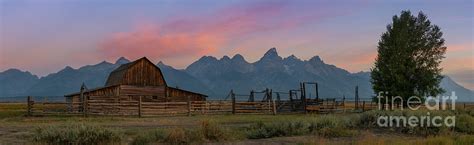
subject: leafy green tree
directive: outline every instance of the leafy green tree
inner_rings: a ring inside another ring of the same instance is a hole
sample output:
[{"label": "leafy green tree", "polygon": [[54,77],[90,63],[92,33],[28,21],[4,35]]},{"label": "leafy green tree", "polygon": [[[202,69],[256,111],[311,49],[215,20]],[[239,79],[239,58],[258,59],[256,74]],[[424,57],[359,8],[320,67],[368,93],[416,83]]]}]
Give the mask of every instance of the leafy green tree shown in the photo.
[{"label": "leafy green tree", "polygon": [[408,97],[415,96],[423,98],[427,96],[437,96],[445,91],[439,85],[443,77],[441,74],[442,69],[440,65],[446,51],[444,44],[445,40],[442,37],[443,34],[438,26],[431,24],[426,15],[421,12],[416,16],[412,15],[410,11],[402,11],[400,16],[395,15],[392,19],[393,22],[387,26],[387,31],[383,33],[378,43],[378,55],[374,66],[371,71],[371,82],[373,85],[373,89],[377,94],[380,92],[389,92],[380,96],[388,97],[390,104],[392,96],[401,96],[404,101],[405,107]]}]

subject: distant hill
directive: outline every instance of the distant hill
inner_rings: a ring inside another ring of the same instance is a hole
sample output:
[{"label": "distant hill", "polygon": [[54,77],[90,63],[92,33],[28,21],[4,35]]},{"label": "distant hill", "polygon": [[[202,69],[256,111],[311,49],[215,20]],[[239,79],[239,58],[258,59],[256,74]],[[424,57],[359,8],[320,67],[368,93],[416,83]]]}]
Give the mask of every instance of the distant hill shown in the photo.
[{"label": "distant hill", "polygon": [[74,69],[68,66],[56,73],[53,73],[39,79],[40,80],[27,91],[29,95],[48,96],[62,96],[69,93],[78,92],[82,83],[85,83],[88,88],[93,88],[97,87],[104,86],[106,80],[110,72],[121,65],[130,62],[124,58],[120,58],[115,63],[111,63],[104,61],[100,63],[93,65],[89,65],[81,67],[78,69]]},{"label": "distant hill", "polygon": [[[279,56],[276,49],[272,48],[266,52],[261,59],[253,63],[247,62],[243,56],[239,54],[232,57],[225,56],[219,59],[212,56],[204,56],[190,65],[185,70],[179,70],[160,62],[157,65],[162,71],[169,86],[181,88],[209,95],[211,99],[223,99],[229,92],[232,88],[237,94],[248,94],[252,90],[260,91],[266,88],[270,88],[274,91],[286,92],[290,89],[299,89],[299,82],[318,82],[320,97],[327,98],[335,98],[345,96],[351,100],[354,96],[354,92],[355,86],[359,86],[359,95],[363,98],[370,98],[374,94],[371,88],[369,72],[365,72],[351,73],[343,69],[333,65],[325,63],[319,56],[315,56],[308,60],[302,60],[292,55],[285,58]],[[67,67],[56,73],[49,74],[45,77],[40,78],[28,72],[12,69],[0,73],[0,96],[4,97],[29,95],[54,96],[60,96],[70,93],[77,92],[83,82],[90,88],[103,86],[107,77],[110,72],[121,65],[130,61],[122,57],[114,63],[104,62],[93,65],[89,65],[76,69]],[[474,101],[474,92],[461,86],[447,76],[441,81],[441,85],[449,95],[451,91],[455,91],[460,101]],[[308,86],[308,95],[314,98],[314,86]]]},{"label": "distant hill", "polygon": [[37,83],[40,79],[35,75],[34,75],[29,72],[25,71],[21,71],[17,69],[10,69],[3,72],[0,72],[0,96],[19,96],[26,95],[28,94],[27,90]]},{"label": "distant hill", "polygon": [[[130,62],[130,61],[122,57],[114,63],[110,63],[105,61],[94,65],[89,65],[74,69],[68,66],[56,73],[50,74],[44,77],[40,78],[28,72],[24,72],[15,69],[11,69],[0,73],[0,85],[1,89],[0,94],[1,97],[6,97],[25,96],[29,95],[34,96],[62,96],[71,93],[78,92],[83,82],[88,88],[92,88],[104,86],[106,80],[110,72],[117,68],[121,65]],[[156,64],[162,71],[169,86],[177,87],[197,92],[213,95],[212,91],[206,88],[200,81],[189,75],[186,72],[175,69],[162,63]]]},{"label": "distant hill", "polygon": [[458,96],[458,101],[465,102],[474,102],[474,91],[467,89],[453,81],[450,77],[446,76],[445,77],[440,84],[442,88],[446,90],[446,92],[444,93],[446,96],[450,96],[453,91],[455,92],[456,96]]}]

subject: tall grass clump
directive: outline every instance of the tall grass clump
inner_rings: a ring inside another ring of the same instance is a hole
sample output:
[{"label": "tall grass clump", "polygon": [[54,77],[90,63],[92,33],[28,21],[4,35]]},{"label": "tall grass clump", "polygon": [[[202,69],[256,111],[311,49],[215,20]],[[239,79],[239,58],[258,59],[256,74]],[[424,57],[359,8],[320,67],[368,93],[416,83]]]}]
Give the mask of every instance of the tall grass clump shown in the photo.
[{"label": "tall grass clump", "polygon": [[199,133],[195,133],[195,131],[190,129],[185,129],[178,127],[173,127],[175,128],[163,129],[158,129],[150,131],[140,134],[134,138],[132,142],[130,143],[133,145],[144,145],[161,143],[178,144],[188,144],[194,142],[200,141],[202,138],[200,134]]},{"label": "tall grass clump", "polygon": [[373,128],[378,127],[377,122],[378,117],[381,116],[387,116],[388,114],[388,112],[387,111],[377,110],[373,110],[365,112],[361,114],[360,113],[360,118],[358,122],[359,126],[362,128]]},{"label": "tall grass clump", "polygon": [[229,140],[231,137],[230,131],[220,126],[220,125],[213,121],[206,120],[201,122],[200,127],[198,131],[199,134],[200,132],[203,136],[205,140],[212,141],[220,141]]},{"label": "tall grass clump", "polygon": [[132,142],[130,143],[133,145],[146,145],[151,143],[155,143],[163,141],[167,137],[167,133],[162,129],[157,129],[150,131],[140,134],[134,138]]},{"label": "tall grass clump", "polygon": [[187,136],[188,133],[189,135],[189,130],[184,130],[186,129],[175,127],[177,128],[173,128],[169,130],[168,129],[168,134],[166,138],[165,137],[164,142],[174,144],[183,144],[190,143],[190,136]]},{"label": "tall grass clump", "polygon": [[223,141],[231,139],[233,135],[229,130],[225,128],[213,121],[205,120],[200,123],[199,127],[190,129],[175,128],[168,130],[168,134],[167,136],[164,140],[164,142],[169,143],[175,144],[192,143],[196,143],[208,141],[214,142],[217,141]]},{"label": "tall grass clump", "polygon": [[118,130],[96,126],[89,125],[85,124],[69,124],[71,125],[61,126],[57,125],[53,126],[41,127],[36,128],[33,135],[33,140],[39,142],[50,144],[76,144],[80,145],[103,144],[110,144],[120,142],[123,133]]},{"label": "tall grass clump", "polygon": [[332,116],[321,116],[321,117],[311,121],[309,126],[309,130],[311,133],[319,135],[325,137],[346,137],[355,135],[355,131],[349,129],[354,128],[358,125],[352,120],[359,117],[358,116],[338,117],[334,116],[330,115]]},{"label": "tall grass clump", "polygon": [[286,122],[282,122],[268,123],[259,122],[255,124],[252,125],[246,129],[246,132],[247,138],[252,139],[267,138],[283,136],[292,136],[308,134],[308,128],[309,124],[305,122],[301,121],[290,121]]},{"label": "tall grass clump", "polygon": [[221,126],[213,121],[205,120],[200,123],[199,127],[186,129],[179,127],[164,129],[157,129],[152,131],[146,132],[135,137],[131,144],[136,145],[142,145],[158,143],[183,144],[197,143],[202,142],[209,141],[213,142],[218,141],[223,141],[233,139],[231,138],[237,134],[232,134],[229,130]]}]

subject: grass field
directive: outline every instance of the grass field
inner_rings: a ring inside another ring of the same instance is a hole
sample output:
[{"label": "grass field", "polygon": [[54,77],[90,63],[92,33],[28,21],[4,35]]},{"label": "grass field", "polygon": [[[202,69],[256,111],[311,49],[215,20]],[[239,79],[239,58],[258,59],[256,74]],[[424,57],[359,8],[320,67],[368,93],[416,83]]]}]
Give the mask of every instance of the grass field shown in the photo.
[{"label": "grass field", "polygon": [[[438,112],[432,114],[454,114],[457,118],[456,127],[452,128],[386,128],[374,127],[374,116],[388,112],[374,111],[357,114],[341,114],[319,115],[315,114],[271,115],[208,115],[164,117],[142,118],[133,117],[93,116],[86,117],[76,116],[59,116],[25,117],[26,109],[25,104],[0,104],[0,144],[63,144],[67,143],[74,144],[157,144],[161,143],[176,144],[220,144],[224,143],[233,144],[362,144],[461,144],[474,145],[474,110],[462,110]],[[413,112],[392,111],[387,113],[409,114]]]}]

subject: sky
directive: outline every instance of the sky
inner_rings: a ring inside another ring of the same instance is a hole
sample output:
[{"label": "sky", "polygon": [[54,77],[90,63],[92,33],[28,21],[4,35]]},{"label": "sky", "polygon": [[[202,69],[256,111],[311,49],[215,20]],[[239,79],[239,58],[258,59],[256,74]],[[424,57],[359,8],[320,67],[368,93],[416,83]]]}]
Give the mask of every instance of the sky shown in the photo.
[{"label": "sky", "polygon": [[293,54],[302,59],[308,59],[316,55],[320,56],[325,62],[345,69],[351,72],[368,71],[373,65],[376,54],[377,42],[394,15],[399,15],[402,10],[409,10],[415,14],[421,11],[427,15],[431,22],[441,28],[448,48],[442,65],[444,73],[467,88],[474,89],[474,31],[473,27],[474,13],[472,0],[462,1],[419,0],[401,1],[389,0],[383,1],[367,0],[361,1],[343,0],[326,0],[322,1],[310,0],[287,1],[271,0],[199,0],[99,0],[0,0],[0,72],[12,68],[24,70],[40,76],[56,72],[67,66],[78,68],[85,65],[98,63],[104,60],[112,62],[122,56],[132,60],[145,56],[156,62],[161,61],[176,68],[182,69],[203,56],[208,55],[218,57],[242,54],[248,62],[256,62],[269,48],[276,47],[282,58]]}]

